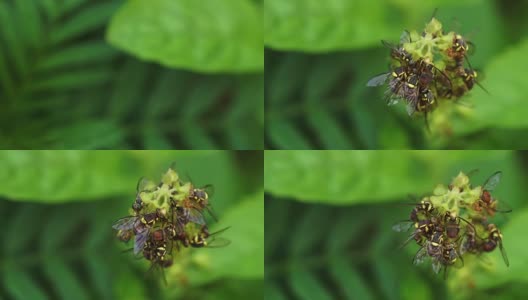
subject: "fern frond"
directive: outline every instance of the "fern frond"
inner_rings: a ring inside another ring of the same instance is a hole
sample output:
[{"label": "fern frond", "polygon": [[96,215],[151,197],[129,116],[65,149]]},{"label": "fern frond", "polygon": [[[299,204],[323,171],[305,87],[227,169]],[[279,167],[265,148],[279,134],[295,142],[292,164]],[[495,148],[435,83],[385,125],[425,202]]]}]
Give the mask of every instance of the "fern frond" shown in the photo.
[{"label": "fern frond", "polygon": [[266,240],[266,284],[269,291],[266,299],[286,299],[290,298],[305,299],[400,299],[399,285],[401,274],[418,271],[404,258],[405,252],[395,252],[398,242],[390,229],[393,218],[393,212],[388,212],[387,208],[380,206],[337,207],[321,205],[307,205],[288,200],[268,197],[265,204],[265,216],[272,216],[273,222],[265,222]]}]

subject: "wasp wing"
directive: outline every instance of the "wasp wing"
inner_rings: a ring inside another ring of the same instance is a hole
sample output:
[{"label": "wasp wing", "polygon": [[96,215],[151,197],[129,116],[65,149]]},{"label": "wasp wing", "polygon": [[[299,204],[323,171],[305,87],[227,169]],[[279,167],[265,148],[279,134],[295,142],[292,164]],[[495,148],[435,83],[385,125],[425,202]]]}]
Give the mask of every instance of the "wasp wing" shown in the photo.
[{"label": "wasp wing", "polygon": [[496,187],[500,181],[502,176],[502,172],[501,171],[497,171],[490,176],[483,185],[483,188],[484,190],[493,191]]},{"label": "wasp wing", "polygon": [[406,232],[412,227],[413,223],[412,221],[402,221],[397,223],[392,226],[392,230],[398,232]]},{"label": "wasp wing", "polygon": [[199,210],[194,208],[189,208],[191,209],[187,209],[187,213],[186,213],[188,221],[192,222],[196,224],[202,225],[206,225],[206,223],[203,215]]},{"label": "wasp wing", "polygon": [[137,217],[133,216],[128,216],[130,217],[125,217],[118,220],[112,225],[112,228],[116,230],[122,230],[127,231],[125,230],[130,230],[134,229],[134,226],[137,219]]},{"label": "wasp wing", "polygon": [[136,255],[140,253],[144,248],[144,246],[148,238],[149,234],[148,235],[149,231],[150,230],[146,229],[137,234],[135,237],[134,250],[134,254]]},{"label": "wasp wing", "polygon": [[372,78],[367,82],[367,86],[369,86],[371,87],[383,85],[386,81],[390,73],[383,73]]},{"label": "wasp wing", "polygon": [[502,242],[499,243],[499,248],[503,259],[505,264],[506,264],[507,267],[509,267],[509,260],[507,256],[505,248],[503,246]]},{"label": "wasp wing", "polygon": [[220,237],[216,237],[207,242],[207,248],[220,248],[228,246],[231,242],[230,240]]},{"label": "wasp wing", "polygon": [[425,261],[425,260],[427,257],[427,252],[426,247],[424,247],[422,246],[417,252],[414,257],[413,259],[413,263],[414,265],[418,265]]}]

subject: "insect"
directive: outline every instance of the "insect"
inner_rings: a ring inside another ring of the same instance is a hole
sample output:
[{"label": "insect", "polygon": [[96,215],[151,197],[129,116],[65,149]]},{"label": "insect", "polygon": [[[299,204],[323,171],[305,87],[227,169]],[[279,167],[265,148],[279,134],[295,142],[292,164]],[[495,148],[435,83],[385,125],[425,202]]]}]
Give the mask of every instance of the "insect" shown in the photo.
[{"label": "insect", "polygon": [[426,240],[430,238],[437,227],[436,220],[435,218],[431,219],[427,219],[416,222],[405,221],[395,224],[392,228],[396,231],[400,232],[404,231],[408,231],[414,224],[414,230],[412,234],[398,247],[401,248],[405,247],[410,241],[414,239],[418,245],[423,245]]},{"label": "insect", "polygon": [[464,59],[466,54],[469,49],[468,43],[465,40],[460,34],[456,34],[453,38],[452,46],[451,47],[447,49],[447,55],[452,58],[456,60],[462,60]]},{"label": "insect", "polygon": [[468,221],[452,212],[447,211],[444,216],[445,230],[447,236],[451,239],[455,239],[459,238],[460,228],[460,222],[461,220],[465,222],[469,227],[467,228],[471,228],[474,233],[474,228],[472,224]]},{"label": "insect", "polygon": [[213,192],[213,185],[207,185],[201,188],[191,187],[189,194],[187,198],[181,201],[181,206],[188,210],[191,209],[201,212],[205,209],[214,220],[217,221],[216,217],[212,210],[211,206],[209,202],[209,197]]},{"label": "insect", "polygon": [[172,224],[176,224],[179,228],[183,228],[187,223],[191,222],[202,225],[206,224],[205,219],[201,211],[190,203],[188,199],[185,199],[180,202],[172,201],[171,204],[171,210]]},{"label": "insect", "polygon": [[415,221],[413,222],[418,222],[418,217],[421,213],[422,214],[427,218],[434,214],[435,210],[435,209],[432,203],[428,200],[423,200],[413,208],[410,215],[410,220]]},{"label": "insect", "polygon": [[413,259],[413,264],[417,265],[423,262],[429,257],[432,261],[432,268],[435,273],[439,273],[440,269],[444,266],[444,279],[447,279],[447,268],[452,266],[460,269],[463,265],[463,261],[461,255],[456,249],[456,242],[450,242],[444,238],[442,231],[435,231],[430,240],[427,240],[425,244],[419,249]]},{"label": "insect", "polygon": [[136,215],[139,215],[142,210],[144,207],[144,202],[142,201],[141,194],[143,192],[148,192],[152,190],[152,187],[149,187],[150,182],[146,179],[142,177],[138,180],[136,187],[136,197],[132,205],[132,208]]},{"label": "insect", "polygon": [[471,227],[468,227],[462,240],[461,245],[460,251],[461,253],[462,254],[466,252],[475,253],[479,253],[479,251],[481,247],[483,239],[479,237],[476,233],[476,231],[473,226],[469,226]]},{"label": "insect", "polygon": [[224,247],[230,244],[230,241],[224,238],[215,236],[225,231],[231,227],[224,228],[210,234],[206,225],[202,225],[199,230],[191,233],[188,233],[184,236],[179,236],[179,241],[186,247],[200,248],[204,247],[211,248],[217,248]]},{"label": "insect", "polygon": [[164,281],[165,285],[167,285],[166,275],[165,277],[164,269],[170,267],[173,263],[173,257],[169,254],[172,250],[171,247],[172,243],[168,246],[165,242],[161,243],[157,241],[150,240],[145,243],[145,247],[143,249],[143,257],[151,262],[151,265],[146,274],[150,274],[156,269],[160,271]]},{"label": "insect", "polygon": [[488,228],[489,235],[487,239],[482,245],[482,250],[486,252],[490,252],[494,250],[498,244],[504,263],[509,267],[509,261],[507,256],[506,251],[503,246],[502,239],[503,238],[501,233],[495,224],[488,224],[487,230]]},{"label": "insect", "polygon": [[489,214],[487,215],[494,216],[495,212],[508,213],[512,211],[508,206],[501,201],[500,204],[496,199],[492,197],[491,193],[496,187],[499,183],[502,177],[502,171],[497,171],[490,176],[482,186],[482,192],[479,200],[473,204],[473,209],[477,211],[485,211]]},{"label": "insect", "polygon": [[116,235],[121,241],[126,243],[127,242],[130,240],[133,234],[133,231],[131,230],[118,230],[117,234]]},{"label": "insect", "polygon": [[119,231],[132,231],[135,235],[134,254],[138,254],[142,250],[149,235],[149,229],[157,222],[161,220],[166,221],[166,214],[164,210],[158,209],[155,212],[142,215],[125,217],[120,219],[115,222],[112,228]]},{"label": "insect", "polygon": [[405,66],[413,63],[412,55],[408,53],[403,47],[399,47],[391,43],[384,40],[381,40],[382,44],[391,50],[391,56],[394,60],[398,61],[401,65]]}]

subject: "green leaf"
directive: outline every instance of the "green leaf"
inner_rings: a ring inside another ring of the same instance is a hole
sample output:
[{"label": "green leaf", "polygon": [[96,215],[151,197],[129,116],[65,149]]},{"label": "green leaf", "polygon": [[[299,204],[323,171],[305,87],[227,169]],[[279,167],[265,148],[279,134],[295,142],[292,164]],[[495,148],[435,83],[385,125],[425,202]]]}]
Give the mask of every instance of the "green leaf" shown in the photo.
[{"label": "green leaf", "polygon": [[57,30],[50,33],[50,41],[54,44],[59,44],[74,38],[83,34],[86,34],[99,28],[105,24],[109,18],[116,10],[120,4],[118,0],[113,2],[98,3],[81,11],[80,13],[73,18],[69,19]]},{"label": "green leaf", "polygon": [[7,274],[2,274],[2,280],[6,289],[10,296],[16,299],[33,299],[37,300],[44,299],[49,299],[42,288],[38,286],[35,282],[31,277],[29,272],[25,272],[18,269],[13,269]]},{"label": "green leaf", "polygon": [[266,285],[264,295],[264,299],[267,300],[284,300],[289,299],[282,292],[280,288],[275,284],[266,282]]},{"label": "green leaf", "polygon": [[350,264],[350,262],[342,258],[335,258],[330,264],[330,269],[332,277],[339,285],[342,289],[343,293],[347,299],[355,299],[353,298],[369,300],[374,298],[369,288],[361,277],[357,270]]},{"label": "green leaf", "polygon": [[37,67],[38,71],[40,72],[53,70],[57,68],[66,67],[74,65],[90,64],[95,63],[104,63],[116,56],[117,52],[104,43],[100,41],[98,42],[92,42],[76,45],[69,48],[61,49],[55,53],[51,53],[48,57],[44,58]]},{"label": "green leaf", "polygon": [[[1,270],[2,286],[2,295],[8,295],[8,299],[90,299],[97,295],[99,299],[115,299],[111,284],[105,288],[107,292],[99,293],[98,287],[93,287],[92,282],[82,279],[97,276],[105,276],[117,265],[113,262],[118,254],[113,243],[108,243],[110,218],[113,213],[111,208],[115,207],[114,202],[100,202],[96,204],[66,204],[53,206],[33,203],[19,203],[2,200],[0,204],[0,211],[5,211],[10,213],[2,215],[1,226],[5,228],[4,233],[11,243],[17,244],[6,246],[17,251],[2,251],[0,258],[3,262]],[[92,249],[85,249],[83,245],[85,239],[92,239],[91,234],[98,234],[105,242]],[[102,268],[91,269],[83,267],[84,263],[91,264],[87,259],[99,261],[103,258],[109,258]],[[104,223],[107,230],[96,232],[84,230],[86,226],[90,227],[94,223]],[[96,210],[97,205],[107,210]],[[29,237],[29,242],[19,242]],[[65,228],[57,227],[61,222]],[[20,226],[24,221],[28,225]],[[105,278],[113,278],[112,274]],[[90,254],[85,256],[86,252]]]},{"label": "green leaf", "polygon": [[[258,192],[248,197],[234,207],[223,215],[219,224],[212,229],[214,231],[222,228],[226,226],[232,226],[222,235],[231,241],[231,245],[219,249],[215,249],[214,258],[211,263],[211,272],[219,276],[227,276],[237,278],[262,278],[264,275],[264,197],[263,192]],[[244,224],[242,227],[238,224]]]},{"label": "green leaf", "polygon": [[[5,253],[13,255],[17,253],[22,252],[24,248],[30,247],[30,242],[35,238],[37,233],[32,230],[35,224],[43,221],[36,205],[26,205],[17,211],[10,220],[10,230],[6,232],[5,238],[9,240],[9,243],[4,243],[3,245]],[[20,234],[20,232],[24,232],[27,234]]]},{"label": "green leaf", "polygon": [[73,124],[69,127],[52,131],[48,133],[47,138],[53,143],[55,148],[62,149],[70,149],[74,148],[83,149],[113,149],[123,141],[124,137],[124,132],[114,123],[109,121],[91,120]]},{"label": "green leaf", "polygon": [[107,39],[114,46],[145,60],[158,62],[168,67],[183,68],[204,72],[254,72],[263,70],[263,60],[261,16],[255,5],[246,0],[204,1],[182,0],[184,1],[159,0],[152,2],[133,0],[126,3],[113,18],[107,32]]},{"label": "green leaf", "polygon": [[329,300],[333,298],[327,288],[323,286],[321,281],[318,280],[315,276],[315,274],[305,269],[301,266],[297,266],[299,267],[296,272],[293,272],[290,276],[290,287],[293,293],[300,299],[314,299]]},{"label": "green leaf", "polygon": [[[438,183],[446,183],[460,171],[467,171],[480,167],[484,163],[488,164],[494,161],[500,162],[504,165],[510,166],[514,164],[512,152],[449,151],[451,152],[433,151],[422,152],[404,151],[265,151],[265,178],[264,183],[266,191],[281,197],[292,197],[301,201],[343,204],[369,202],[398,201],[410,194],[418,194],[431,191]],[[516,174],[514,168],[511,172],[514,178]]]},{"label": "green leaf", "polygon": [[344,0],[323,1],[313,0],[292,0],[288,1],[274,0],[266,0],[264,6],[265,11],[264,26],[264,41],[267,46],[283,50],[297,50],[317,52],[357,48],[375,45],[379,43],[380,37],[394,35],[396,28],[391,28],[386,22],[386,4],[381,1],[371,2],[356,2]]},{"label": "green leaf", "polygon": [[62,299],[89,299],[87,293],[84,289],[83,284],[71,270],[69,266],[59,257],[49,257],[44,264],[44,270],[45,274],[51,281],[57,292]]},{"label": "green leaf", "polygon": [[[288,242],[290,250],[293,256],[298,256],[309,253],[328,232],[326,227],[320,225],[319,220],[323,220],[331,218],[330,211],[322,209],[317,206],[311,206],[304,212],[296,226],[292,228],[292,238]],[[305,232],[310,232],[310,234],[306,236]]]},{"label": "green leaf", "polygon": [[266,123],[270,124],[266,129],[269,137],[273,145],[281,149],[310,149],[312,148],[308,141],[303,137],[301,132],[292,124],[288,122],[280,120],[266,121]]},{"label": "green leaf", "polygon": [[137,180],[142,176],[156,180],[174,161],[176,169],[181,176],[192,175],[192,182],[198,186],[209,184],[217,185],[221,187],[214,195],[223,200],[214,204],[214,208],[220,211],[226,208],[221,205],[230,205],[237,199],[241,189],[238,185],[238,173],[228,152],[219,151],[108,151],[4,151],[0,153],[0,163],[3,167],[0,173],[0,179],[6,183],[0,186],[0,195],[7,197],[11,200],[24,201],[57,202],[74,201],[101,200],[105,197],[118,196],[124,195],[128,197],[134,197]]}]

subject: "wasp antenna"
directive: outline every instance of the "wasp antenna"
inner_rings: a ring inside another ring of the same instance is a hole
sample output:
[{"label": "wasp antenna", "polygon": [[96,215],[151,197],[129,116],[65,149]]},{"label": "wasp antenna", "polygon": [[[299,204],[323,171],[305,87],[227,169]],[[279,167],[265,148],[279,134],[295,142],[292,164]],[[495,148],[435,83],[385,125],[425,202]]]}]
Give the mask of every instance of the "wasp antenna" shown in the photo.
[{"label": "wasp antenna", "polygon": [[144,178],[143,176],[141,177],[140,177],[137,183],[136,187],[136,191],[139,192],[139,187]]},{"label": "wasp antenna", "polygon": [[438,13],[438,8],[435,8],[431,16],[430,20],[431,20],[436,17],[437,11]]},{"label": "wasp antenna", "polygon": [[227,227],[221,229],[214,232],[210,234],[211,236],[214,235],[221,233],[229,229],[230,227],[231,229],[231,226],[227,226]]},{"label": "wasp antenna", "polygon": [[476,230],[473,225],[474,224],[472,224],[464,218],[463,218],[459,216],[457,217],[466,223],[471,227],[473,228],[474,232],[476,232]]},{"label": "wasp antenna", "polygon": [[473,68],[466,54],[464,54],[464,57],[470,69],[474,69]]},{"label": "wasp antenna", "polygon": [[487,89],[482,86],[482,84],[478,83],[480,82],[475,81],[476,84],[489,95],[491,95]]}]

